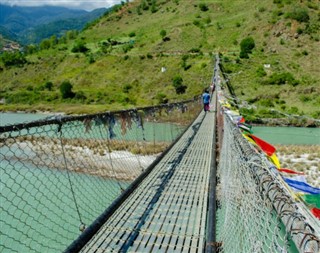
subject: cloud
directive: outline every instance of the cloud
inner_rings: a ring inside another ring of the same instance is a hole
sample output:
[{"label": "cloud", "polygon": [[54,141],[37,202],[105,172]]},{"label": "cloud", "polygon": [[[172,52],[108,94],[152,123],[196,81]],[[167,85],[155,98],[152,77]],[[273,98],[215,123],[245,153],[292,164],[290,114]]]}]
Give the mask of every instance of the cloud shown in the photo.
[{"label": "cloud", "polygon": [[0,0],[0,3],[3,4],[13,6],[41,6],[45,5],[56,6],[61,6],[70,8],[83,9],[90,11],[97,8],[108,8],[116,4],[122,3],[121,2],[121,0]]}]

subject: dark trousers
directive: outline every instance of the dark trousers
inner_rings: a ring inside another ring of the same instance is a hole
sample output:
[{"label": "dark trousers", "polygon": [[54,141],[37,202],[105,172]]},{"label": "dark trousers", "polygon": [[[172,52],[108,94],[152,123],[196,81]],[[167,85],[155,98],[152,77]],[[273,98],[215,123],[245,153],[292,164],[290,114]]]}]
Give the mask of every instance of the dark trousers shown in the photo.
[{"label": "dark trousers", "polygon": [[204,111],[209,111],[209,103],[204,103]]}]

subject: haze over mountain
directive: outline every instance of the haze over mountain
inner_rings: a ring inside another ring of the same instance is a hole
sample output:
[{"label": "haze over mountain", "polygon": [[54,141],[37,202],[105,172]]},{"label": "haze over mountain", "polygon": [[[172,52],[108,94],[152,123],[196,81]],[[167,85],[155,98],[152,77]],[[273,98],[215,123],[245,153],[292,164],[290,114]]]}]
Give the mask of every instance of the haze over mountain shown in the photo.
[{"label": "haze over mountain", "polygon": [[[320,50],[320,21],[318,0],[299,1],[291,0],[262,0],[256,1],[238,0],[218,1],[162,0],[139,0],[115,6],[109,13],[90,24],[79,34],[70,33],[58,40],[49,40],[41,49],[19,56],[13,60],[8,56],[2,58],[0,81],[1,110],[34,109],[85,113],[142,106],[188,99],[202,93],[203,89],[210,85],[213,69],[213,56],[220,52],[225,76],[229,81],[239,101],[243,115],[253,119],[260,117],[278,117],[287,114],[304,115],[315,118],[320,118],[320,73],[319,68]],[[67,92],[60,87],[73,88]]]},{"label": "haze over mountain", "polygon": [[0,4],[1,15],[0,16],[0,33],[3,37],[17,41],[20,43],[25,45],[33,43],[38,43],[45,38],[48,38],[53,35],[61,36],[65,31],[72,30],[81,30],[85,24],[94,20],[106,12],[107,8],[102,8],[91,11],[88,11],[76,9],[71,9],[63,7],[51,6],[29,7],[15,6],[11,6]]},{"label": "haze over mountain", "polygon": [[69,9],[74,9],[90,11],[97,9],[104,8],[109,8],[117,4],[121,4],[121,0],[36,0],[38,1],[30,0],[0,0],[0,4],[11,6],[33,7],[48,6],[54,6],[65,7]]}]

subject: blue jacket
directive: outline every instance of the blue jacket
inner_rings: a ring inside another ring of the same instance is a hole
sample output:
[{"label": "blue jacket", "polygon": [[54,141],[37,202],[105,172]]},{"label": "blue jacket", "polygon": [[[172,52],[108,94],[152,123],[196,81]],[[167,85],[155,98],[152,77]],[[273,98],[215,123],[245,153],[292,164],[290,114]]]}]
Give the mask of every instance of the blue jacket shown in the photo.
[{"label": "blue jacket", "polygon": [[210,103],[210,94],[205,92],[205,94],[204,92],[202,96],[203,100],[203,103],[206,104]]}]

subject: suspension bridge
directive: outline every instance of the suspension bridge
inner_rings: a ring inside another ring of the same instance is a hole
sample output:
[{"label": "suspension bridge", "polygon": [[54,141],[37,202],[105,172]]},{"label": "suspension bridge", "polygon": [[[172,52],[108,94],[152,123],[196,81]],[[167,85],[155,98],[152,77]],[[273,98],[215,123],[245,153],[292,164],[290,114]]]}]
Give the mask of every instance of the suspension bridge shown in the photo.
[{"label": "suspension bridge", "polygon": [[0,127],[1,189],[1,211],[0,252],[7,252],[246,252],[320,252],[320,223],[295,196],[268,159],[243,137],[235,121],[240,115],[227,114],[221,98],[226,91],[220,86],[224,81],[220,74],[219,60],[217,56],[212,80],[216,85],[216,91],[212,94],[211,111],[203,112],[200,97],[183,102],[90,115],[72,116],[56,116],[28,123]]}]

